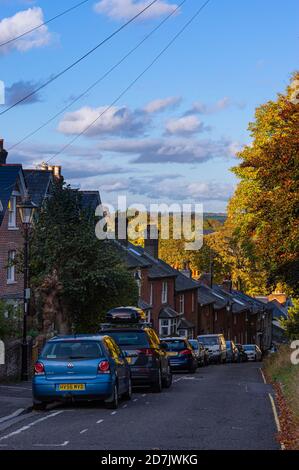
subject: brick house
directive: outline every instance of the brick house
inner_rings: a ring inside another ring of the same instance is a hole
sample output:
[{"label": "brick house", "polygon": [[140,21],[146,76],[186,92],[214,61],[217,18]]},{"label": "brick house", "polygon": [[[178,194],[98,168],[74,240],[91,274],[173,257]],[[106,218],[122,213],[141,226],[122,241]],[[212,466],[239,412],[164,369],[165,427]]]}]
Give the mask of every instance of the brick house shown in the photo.
[{"label": "brick house", "polygon": [[133,271],[133,274],[139,286],[139,306],[148,312],[147,318],[156,330],[162,336],[176,335],[178,334],[190,337],[194,336],[197,319],[197,293],[198,283],[191,278],[169,265],[159,258],[158,247],[158,239],[153,240],[148,238],[144,242],[144,247],[136,246],[126,241],[116,242],[118,246],[124,255],[128,268]]},{"label": "brick house", "polygon": [[39,208],[43,205],[45,199],[50,195],[52,183],[54,178],[61,178],[61,168],[58,166],[50,166],[43,164],[40,169],[24,170],[21,164],[7,164],[7,158],[8,154],[4,149],[4,141],[0,138],[0,298],[12,302],[21,302],[23,298],[23,278],[22,273],[19,273],[13,263],[17,253],[23,249],[23,237],[22,226],[17,206],[24,198],[28,194],[35,205]]},{"label": "brick house", "polygon": [[17,204],[21,202],[26,191],[26,186],[24,174],[21,165],[7,165],[1,158],[0,169],[0,298],[9,301],[20,301],[23,297],[23,278],[21,273],[18,273],[13,263],[17,253],[21,248],[23,244],[23,238],[20,217],[17,208]]}]

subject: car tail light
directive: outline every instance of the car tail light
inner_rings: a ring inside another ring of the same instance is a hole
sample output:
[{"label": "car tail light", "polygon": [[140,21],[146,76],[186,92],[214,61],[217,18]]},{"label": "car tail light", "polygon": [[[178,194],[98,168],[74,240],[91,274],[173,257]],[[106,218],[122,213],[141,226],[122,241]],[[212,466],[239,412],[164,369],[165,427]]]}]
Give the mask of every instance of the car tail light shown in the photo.
[{"label": "car tail light", "polygon": [[154,354],[154,350],[149,348],[142,348],[144,349],[140,349],[139,352],[139,353],[143,354],[147,356],[153,356]]},{"label": "car tail light", "polygon": [[100,362],[98,366],[98,373],[110,373],[110,366],[109,361],[105,360],[104,360]]},{"label": "car tail light", "polygon": [[192,352],[188,349],[186,349],[182,351],[181,350],[180,355],[192,355]]},{"label": "car tail light", "polygon": [[44,364],[40,362],[38,362],[34,365],[34,369],[35,375],[41,375],[45,374]]}]

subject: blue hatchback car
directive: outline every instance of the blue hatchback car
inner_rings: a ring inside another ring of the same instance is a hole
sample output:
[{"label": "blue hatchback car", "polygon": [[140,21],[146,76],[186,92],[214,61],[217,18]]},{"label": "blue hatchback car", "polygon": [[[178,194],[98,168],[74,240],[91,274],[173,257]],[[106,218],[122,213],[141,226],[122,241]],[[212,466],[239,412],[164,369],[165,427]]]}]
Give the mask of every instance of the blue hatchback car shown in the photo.
[{"label": "blue hatchback car", "polygon": [[77,335],[71,336],[55,337],[46,343],[34,367],[33,388],[33,404],[35,409],[44,409],[48,403],[55,401],[80,400],[99,400],[104,401],[112,408],[118,408],[119,396],[130,400],[132,392],[132,388],[130,368],[123,353],[111,336]]}]

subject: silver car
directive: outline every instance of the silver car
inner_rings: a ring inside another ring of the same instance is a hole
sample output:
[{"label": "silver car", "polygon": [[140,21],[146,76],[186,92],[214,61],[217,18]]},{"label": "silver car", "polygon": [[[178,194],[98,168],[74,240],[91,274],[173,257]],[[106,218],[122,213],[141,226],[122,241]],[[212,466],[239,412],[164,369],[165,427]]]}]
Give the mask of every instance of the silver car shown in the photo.
[{"label": "silver car", "polygon": [[262,352],[258,346],[254,344],[250,344],[246,345],[243,345],[244,350],[247,356],[249,361],[261,361],[262,359]]}]

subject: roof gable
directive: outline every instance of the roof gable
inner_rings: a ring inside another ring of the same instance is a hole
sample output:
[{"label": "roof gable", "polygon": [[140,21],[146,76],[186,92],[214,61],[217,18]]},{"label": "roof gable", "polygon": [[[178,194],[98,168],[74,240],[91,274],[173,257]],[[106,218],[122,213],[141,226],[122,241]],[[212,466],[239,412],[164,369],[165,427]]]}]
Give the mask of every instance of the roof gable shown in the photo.
[{"label": "roof gable", "polygon": [[0,225],[1,225],[7,209],[9,201],[11,197],[12,193],[15,189],[19,181],[21,189],[23,192],[25,188],[22,167],[21,165],[0,165]]}]

